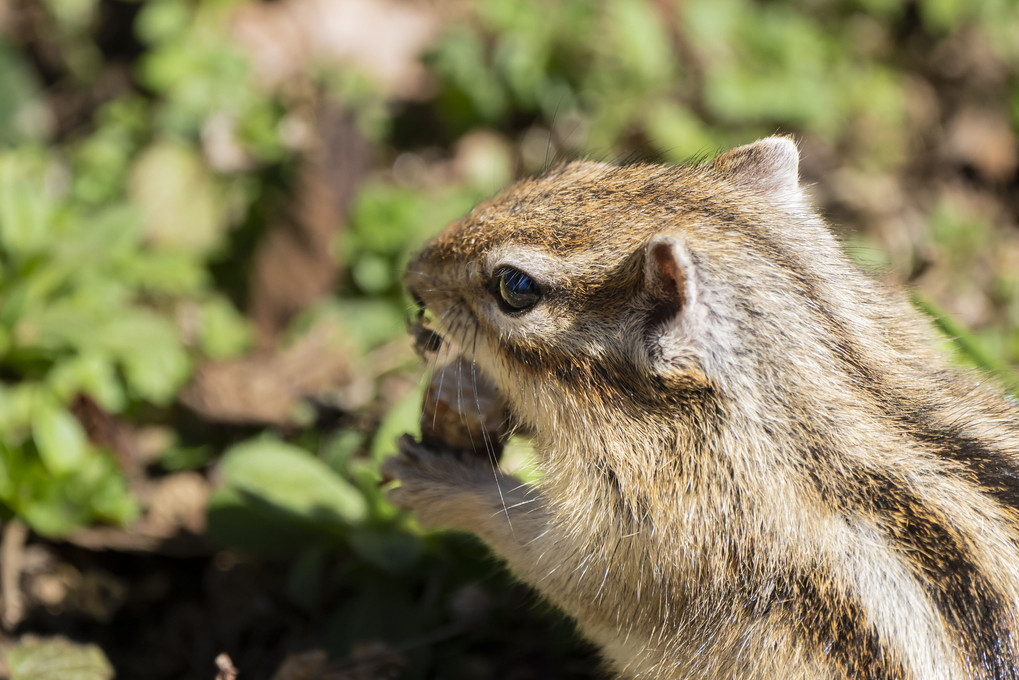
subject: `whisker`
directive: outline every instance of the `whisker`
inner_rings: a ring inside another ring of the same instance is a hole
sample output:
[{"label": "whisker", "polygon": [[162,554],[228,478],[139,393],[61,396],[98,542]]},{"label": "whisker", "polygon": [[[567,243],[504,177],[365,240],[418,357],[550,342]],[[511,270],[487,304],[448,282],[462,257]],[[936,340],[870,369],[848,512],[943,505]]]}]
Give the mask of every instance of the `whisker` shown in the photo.
[{"label": "whisker", "polygon": [[535,498],[526,499],[514,504],[507,506],[507,509],[514,509],[528,504],[533,503],[539,500],[536,496]]},{"label": "whisker", "polygon": [[[440,346],[440,351],[435,352],[432,363],[431,372],[434,377],[434,371],[438,370],[440,353],[444,351],[446,355],[447,359],[452,352],[452,349],[447,341]],[[438,403],[437,399],[433,405],[432,422],[432,430],[434,431],[437,423]],[[446,371],[441,371],[439,378],[439,383],[437,389],[437,394],[441,396],[446,375]],[[438,326],[442,327],[451,310],[447,310],[438,321]],[[441,365],[446,366],[450,361],[445,361]]]},{"label": "whisker", "polygon": [[[500,500],[511,534],[515,535],[511,518],[507,506],[499,477],[498,460],[495,451],[495,446],[491,440],[486,427],[482,427],[482,437],[493,474]],[[474,399],[479,421],[484,422],[484,415],[481,408],[477,384],[477,373],[476,358],[479,329],[475,326],[471,349],[471,376]]]}]

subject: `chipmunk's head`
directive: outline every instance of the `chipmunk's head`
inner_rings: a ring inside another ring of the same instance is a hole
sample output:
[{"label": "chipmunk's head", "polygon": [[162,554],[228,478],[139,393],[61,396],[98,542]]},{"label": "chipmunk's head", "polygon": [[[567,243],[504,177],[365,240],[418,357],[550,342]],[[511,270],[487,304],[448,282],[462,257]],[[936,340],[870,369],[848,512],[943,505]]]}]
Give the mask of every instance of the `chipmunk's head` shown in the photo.
[{"label": "chipmunk's head", "polygon": [[715,388],[725,364],[758,339],[734,337],[763,327],[752,322],[769,307],[769,280],[789,277],[776,272],[769,249],[773,234],[795,220],[818,223],[810,217],[797,182],[798,150],[788,138],[772,137],[724,154],[708,165],[678,167],[575,162],[514,186],[447,228],[409,264],[406,281],[428,324],[450,350],[474,359],[480,369],[493,379],[519,418],[536,429],[559,403],[586,414],[592,407],[626,409],[642,414],[671,410],[694,392]]}]

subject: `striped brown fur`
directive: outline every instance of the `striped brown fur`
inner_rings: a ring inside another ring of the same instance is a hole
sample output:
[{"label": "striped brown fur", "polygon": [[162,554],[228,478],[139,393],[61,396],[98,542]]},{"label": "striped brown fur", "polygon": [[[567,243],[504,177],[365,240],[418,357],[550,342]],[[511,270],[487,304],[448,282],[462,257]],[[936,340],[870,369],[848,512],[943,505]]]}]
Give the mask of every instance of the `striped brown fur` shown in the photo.
[{"label": "striped brown fur", "polygon": [[[937,352],[927,323],[899,293],[855,268],[810,206],[797,181],[797,151],[788,138],[771,138],[725,153],[711,163],[685,167],[570,163],[508,189],[441,233],[409,265],[406,283],[427,308],[447,353],[463,355],[496,384],[518,426],[532,434],[543,481],[529,488],[480,459],[452,457],[406,440],[384,471],[402,483],[390,496],[429,526],[452,526],[479,534],[515,573],[576,619],[582,631],[602,647],[608,667],[620,678],[728,678],[1019,679],[1019,407],[982,379],[954,368]],[[533,307],[508,309],[497,284],[506,266],[528,274],[542,293]]]}]

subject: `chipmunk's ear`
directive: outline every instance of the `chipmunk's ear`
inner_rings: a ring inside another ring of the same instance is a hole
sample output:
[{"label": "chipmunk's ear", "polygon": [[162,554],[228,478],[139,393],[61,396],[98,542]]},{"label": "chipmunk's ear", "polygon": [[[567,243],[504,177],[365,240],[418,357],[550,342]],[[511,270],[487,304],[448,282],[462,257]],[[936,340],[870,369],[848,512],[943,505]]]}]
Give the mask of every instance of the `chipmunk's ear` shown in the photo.
[{"label": "chipmunk's ear", "polygon": [[650,343],[646,346],[652,351],[648,359],[660,374],[680,379],[688,383],[691,379],[698,381],[703,379],[703,372],[696,358],[697,352],[692,350],[699,344],[707,326],[707,312],[702,299],[701,280],[695,258],[680,238],[665,233],[652,238],[646,247],[644,266],[645,289],[650,299],[651,308]]},{"label": "chipmunk's ear", "polygon": [[644,269],[646,288],[654,304],[656,320],[666,323],[676,320],[697,303],[698,293],[697,276],[692,258],[685,245],[671,235],[661,234],[651,239],[646,247]]},{"label": "chipmunk's ear", "polygon": [[757,141],[751,144],[735,148],[720,155],[714,160],[713,167],[716,171],[736,178],[769,193],[775,193],[791,197],[801,197],[801,192],[798,180],[798,169],[799,155],[797,147],[791,138],[782,136],[772,136]]}]

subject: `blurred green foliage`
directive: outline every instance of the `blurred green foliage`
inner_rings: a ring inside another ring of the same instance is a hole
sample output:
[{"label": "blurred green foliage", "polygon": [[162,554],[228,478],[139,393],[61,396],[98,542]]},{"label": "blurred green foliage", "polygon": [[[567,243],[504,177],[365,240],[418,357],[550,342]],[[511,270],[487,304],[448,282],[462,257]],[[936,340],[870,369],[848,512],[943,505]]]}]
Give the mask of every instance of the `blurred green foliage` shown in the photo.
[{"label": "blurred green foliage", "polygon": [[[247,178],[216,178],[195,148],[197,122],[206,109],[191,115],[187,98],[176,101],[172,77],[152,78],[151,86],[161,97],[124,96],[101,107],[84,133],[43,145],[31,141],[38,133],[22,124],[18,105],[29,110],[42,106],[40,91],[29,92],[30,77],[0,80],[22,87],[21,96],[14,96],[0,138],[21,141],[0,152],[0,381],[0,507],[23,518],[38,532],[57,536],[97,520],[124,523],[137,517],[138,507],[111,452],[92,443],[70,407],[84,396],[110,414],[128,417],[144,408],[168,408],[191,375],[195,357],[230,357],[247,350],[252,336],[243,317],[213,285],[207,262],[252,198],[243,191]],[[81,54],[99,58],[87,30],[96,2],[50,2],[62,47],[66,39],[69,63]],[[214,91],[219,84],[203,64],[188,62],[192,79]],[[186,309],[197,319],[196,328],[185,334],[177,317]],[[27,71],[26,63],[7,47],[14,75]],[[101,64],[90,70],[85,63],[74,68],[69,77],[87,79]],[[165,6],[180,3],[150,3],[140,15],[141,19]],[[174,62],[162,49],[149,56]]]},{"label": "blurred green foliage", "polygon": [[[76,412],[84,398],[128,423],[173,422],[173,406],[198,363],[241,356],[253,346],[253,332],[223,271],[249,265],[245,242],[266,221],[267,197],[290,187],[302,152],[292,139],[294,116],[308,102],[292,92],[259,83],[252,60],[230,36],[231,20],[247,0],[151,0],[135,5],[127,88],[66,130],[48,98],[54,86],[12,34],[0,39],[0,508],[47,535],[60,535],[96,521],[128,523],[140,512],[112,451],[94,443]],[[409,178],[392,171],[376,171],[361,186],[333,251],[345,268],[334,297],[307,314],[336,315],[350,330],[359,359],[404,331],[399,275],[409,253],[433,232],[520,173],[539,170],[558,154],[617,158],[631,154],[680,161],[779,130],[820,138],[857,167],[888,173],[905,168],[910,152],[909,74],[895,56],[896,33],[910,29],[932,41],[974,30],[1010,71],[1012,123],[1019,124],[1019,16],[1010,0],[772,2],[705,0],[665,3],[646,0],[483,0],[449,19],[420,62],[429,75],[427,93],[413,107],[388,96],[361,67],[341,61],[312,63],[303,75],[303,88],[346,105],[387,163],[460,156],[461,170],[424,181],[431,168]],[[383,418],[375,433],[350,429],[285,438],[265,433],[222,452],[178,445],[166,454],[165,470],[218,463],[221,482],[210,511],[214,536],[251,550],[347,543],[367,560],[394,566],[414,560],[421,546],[392,528],[397,521],[376,488],[375,466],[400,432],[413,430],[419,395],[411,394]],[[40,0],[50,47],[61,56],[60,87],[89,91],[114,66],[99,39],[99,0]],[[997,370],[1019,359],[1019,284],[1005,274],[995,288],[1013,323],[985,335]],[[935,241],[956,254],[982,247],[981,232],[962,218],[938,213],[931,222]],[[212,161],[205,145],[212,123],[227,124],[238,160],[228,168]],[[496,139],[460,154],[455,145],[480,129]],[[294,335],[311,324],[306,314],[295,322]],[[422,119],[434,123],[427,136],[416,128]]]}]

